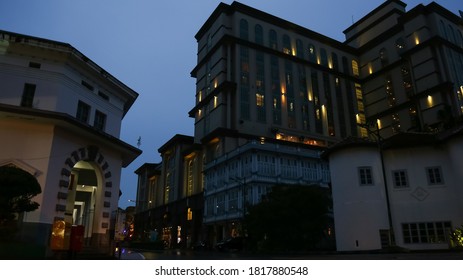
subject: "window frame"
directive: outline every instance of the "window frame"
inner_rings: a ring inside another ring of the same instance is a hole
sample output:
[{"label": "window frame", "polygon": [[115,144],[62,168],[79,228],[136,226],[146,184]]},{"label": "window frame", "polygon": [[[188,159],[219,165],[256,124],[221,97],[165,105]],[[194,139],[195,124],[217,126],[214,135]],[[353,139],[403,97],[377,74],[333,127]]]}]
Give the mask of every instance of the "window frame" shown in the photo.
[{"label": "window frame", "polygon": [[[427,181],[429,186],[441,185],[445,184],[445,181],[443,176],[442,167],[440,166],[429,166],[431,167],[426,167],[425,170]],[[432,173],[434,174],[430,174],[430,171],[434,172]],[[438,179],[436,176],[436,175],[439,177]],[[437,174],[436,172],[437,170]]]},{"label": "window frame", "polygon": [[[80,100],[78,102],[76,115],[76,119],[84,123],[89,123],[90,117],[91,106],[88,104]],[[85,109],[87,110],[84,110]]]},{"label": "window frame", "polygon": [[98,130],[101,131],[105,131],[107,119],[107,115],[98,110],[96,110],[95,113],[93,127]]},{"label": "window frame", "polygon": [[[356,169],[358,170],[357,175],[358,173],[359,185],[362,186],[374,186],[373,171],[371,166],[360,166]],[[363,174],[362,174],[362,171],[368,172]],[[369,179],[368,177],[369,175]]]},{"label": "window frame", "polygon": [[24,86],[22,95],[21,100],[20,106],[22,107],[26,107],[31,108],[33,107],[35,93],[36,91],[36,84],[29,83],[25,83]]},{"label": "window frame", "polygon": [[[407,171],[406,169],[398,169],[392,171],[392,180],[394,189],[406,189],[410,187],[409,182]],[[400,184],[397,183],[399,182],[395,179],[399,178],[395,175],[399,175],[400,177]],[[401,181],[404,180],[404,182]]]}]

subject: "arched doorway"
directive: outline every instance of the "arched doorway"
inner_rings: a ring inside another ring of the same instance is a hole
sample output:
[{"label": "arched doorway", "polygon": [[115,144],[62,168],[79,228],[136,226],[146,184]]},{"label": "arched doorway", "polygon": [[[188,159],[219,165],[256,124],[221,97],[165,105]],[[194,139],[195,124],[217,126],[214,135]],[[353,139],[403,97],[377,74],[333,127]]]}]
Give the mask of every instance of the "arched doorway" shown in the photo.
[{"label": "arched doorway", "polygon": [[71,170],[69,190],[67,198],[65,216],[65,221],[72,225],[76,226],[79,225],[84,227],[84,245],[91,245],[92,234],[94,230],[96,219],[95,220],[96,207],[100,197],[102,185],[102,173],[99,167],[95,163],[82,160],[76,163]]},{"label": "arched doorway", "polygon": [[80,225],[85,226],[84,231],[84,246],[93,248],[91,250],[104,251],[110,248],[112,240],[111,230],[113,230],[111,216],[112,211],[117,205],[110,202],[114,199],[113,192],[119,190],[113,188],[111,168],[109,163],[98,147],[94,146],[87,146],[74,151],[65,161],[60,173],[61,176],[57,198],[55,222],[64,221],[66,225]]}]

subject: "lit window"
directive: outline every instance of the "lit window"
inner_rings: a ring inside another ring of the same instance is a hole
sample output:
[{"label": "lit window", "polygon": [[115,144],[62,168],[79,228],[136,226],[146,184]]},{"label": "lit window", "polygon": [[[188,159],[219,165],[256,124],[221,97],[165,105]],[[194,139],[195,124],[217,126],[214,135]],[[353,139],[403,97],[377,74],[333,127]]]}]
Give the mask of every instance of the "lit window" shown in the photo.
[{"label": "lit window", "polygon": [[193,213],[191,209],[192,208],[188,208],[187,213],[187,220],[189,221],[193,220]]},{"label": "lit window", "polygon": [[259,93],[256,93],[256,105],[259,107],[263,107],[264,105],[264,95]]},{"label": "lit window", "polygon": [[356,60],[352,60],[352,67],[353,75],[357,77],[359,76],[359,72],[358,63]]}]

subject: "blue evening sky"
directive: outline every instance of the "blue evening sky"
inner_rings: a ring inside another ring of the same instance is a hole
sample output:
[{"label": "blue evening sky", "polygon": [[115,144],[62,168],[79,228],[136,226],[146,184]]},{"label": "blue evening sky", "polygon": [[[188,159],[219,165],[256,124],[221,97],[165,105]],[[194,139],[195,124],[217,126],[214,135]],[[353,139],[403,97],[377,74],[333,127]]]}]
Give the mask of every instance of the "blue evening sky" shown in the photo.
[{"label": "blue evening sky", "polygon": [[[196,66],[197,43],[194,36],[220,2],[216,0],[185,0],[169,1],[147,0],[16,0],[0,0],[0,30],[4,30],[69,43],[100,66],[138,93],[139,97],[123,120],[122,126],[121,139],[133,146],[137,146],[137,140],[140,136],[143,153],[127,168],[123,169],[121,183],[122,195],[119,202],[121,208],[135,205],[127,200],[136,198],[137,177],[133,172],[145,162],[160,162],[158,148],[176,134],[194,135],[194,120],[188,117],[188,111],[193,108],[195,100],[195,80],[190,77],[190,71]],[[292,22],[339,41],[344,41],[343,30],[381,4],[382,0],[248,0],[240,2]],[[456,14],[463,9],[462,0],[443,0],[435,1]],[[432,1],[404,0],[408,10],[420,3],[427,4]],[[233,1],[221,1],[229,5]]]}]

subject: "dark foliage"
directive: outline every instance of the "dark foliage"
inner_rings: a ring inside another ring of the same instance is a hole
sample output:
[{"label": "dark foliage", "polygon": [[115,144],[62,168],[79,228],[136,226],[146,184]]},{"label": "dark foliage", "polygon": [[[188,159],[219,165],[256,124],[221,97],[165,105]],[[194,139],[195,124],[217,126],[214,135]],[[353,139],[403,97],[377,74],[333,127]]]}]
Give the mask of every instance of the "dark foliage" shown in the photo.
[{"label": "dark foliage", "polygon": [[319,248],[320,243],[326,236],[326,229],[330,226],[331,219],[329,216],[331,205],[331,201],[328,189],[319,187],[318,185],[304,186],[274,186],[272,190],[262,202],[249,208],[249,212],[245,219],[246,228],[248,235],[247,244],[248,248],[256,250],[288,252],[314,250]]},{"label": "dark foliage", "polygon": [[41,188],[36,178],[24,170],[11,166],[2,166],[0,169],[0,228],[3,233],[8,232],[14,225],[15,214],[25,212],[35,211],[39,206],[39,204],[30,200],[35,196],[41,193]]}]

